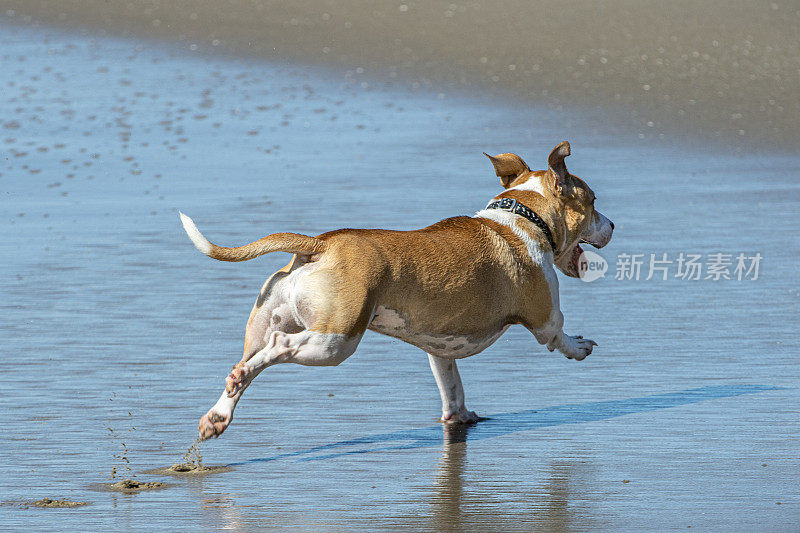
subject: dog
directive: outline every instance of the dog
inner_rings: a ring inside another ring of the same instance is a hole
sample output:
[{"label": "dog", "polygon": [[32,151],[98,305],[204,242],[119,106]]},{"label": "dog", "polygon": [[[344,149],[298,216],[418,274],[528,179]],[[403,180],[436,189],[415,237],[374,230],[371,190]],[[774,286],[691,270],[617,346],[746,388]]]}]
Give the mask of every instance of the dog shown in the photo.
[{"label": "dog", "polygon": [[575,360],[582,360],[590,354],[596,342],[562,332],[563,316],[559,304],[559,285],[554,266],[570,277],[578,277],[582,242],[600,249],[609,242],[615,225],[595,208],[596,195],[582,179],[569,173],[563,160],[570,155],[570,144],[564,140],[548,154],[548,170],[532,171],[520,156],[510,153],[488,156],[504,190],[473,216],[452,217],[420,230],[340,229],[314,237],[292,233],[276,233],[242,247],[228,248],[209,243],[189,217],[179,212],[184,229],[199,251],[220,261],[246,261],[277,250],[294,254],[289,264],[272,275],[264,284],[251,311],[246,327],[243,356],[227,376],[224,394],[199,422],[199,435],[202,440],[221,435],[231,423],[235,407],[252,380],[267,367],[281,363],[321,366],[337,366],[353,354],[367,329],[405,341],[425,351],[442,399],[442,421],[449,424],[477,422],[478,416],[467,408],[456,360],[477,354],[493,344],[511,325],[519,324],[531,331],[538,342]]}]

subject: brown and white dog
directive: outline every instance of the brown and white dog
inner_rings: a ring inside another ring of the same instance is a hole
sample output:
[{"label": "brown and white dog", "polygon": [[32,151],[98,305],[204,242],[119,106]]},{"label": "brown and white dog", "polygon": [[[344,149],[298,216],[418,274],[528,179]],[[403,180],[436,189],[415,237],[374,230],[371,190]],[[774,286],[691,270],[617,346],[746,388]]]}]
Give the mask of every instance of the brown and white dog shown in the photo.
[{"label": "brown and white dog", "polygon": [[289,264],[266,280],[251,312],[246,329],[243,358],[230,372],[223,395],[198,423],[201,440],[219,436],[230,425],[235,407],[250,382],[265,368],[282,362],[318,366],[338,365],[353,354],[367,328],[402,340],[426,351],[442,400],[442,420],[449,423],[471,423],[479,418],[465,407],[464,393],[455,360],[478,354],[497,340],[511,324],[521,324],[533,333],[539,343],[579,361],[591,353],[594,341],[564,334],[555,266],[568,276],[577,277],[582,242],[601,248],[610,241],[614,224],[595,208],[595,195],[584,181],[568,172],[563,159],[570,154],[570,145],[563,141],[549,153],[547,171],[532,171],[518,155],[507,153],[489,157],[505,190],[473,217],[456,216],[419,230],[343,229],[313,237],[290,233],[276,233],[235,249],[210,244],[187,215],[180,214],[183,226],[196,247],[211,258],[224,261],[245,261],[276,250],[295,254]]}]

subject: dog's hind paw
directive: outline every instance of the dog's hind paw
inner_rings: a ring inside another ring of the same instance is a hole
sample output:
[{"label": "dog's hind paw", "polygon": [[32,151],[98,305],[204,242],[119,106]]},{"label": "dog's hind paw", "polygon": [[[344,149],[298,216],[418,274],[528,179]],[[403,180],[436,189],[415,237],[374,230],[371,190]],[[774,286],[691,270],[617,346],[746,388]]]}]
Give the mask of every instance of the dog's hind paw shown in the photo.
[{"label": "dog's hind paw", "polygon": [[212,437],[217,437],[222,434],[229,425],[232,417],[230,415],[226,416],[217,412],[213,408],[200,419],[198,428],[200,440],[204,441]]},{"label": "dog's hind paw", "polygon": [[250,372],[245,363],[239,361],[232,369],[229,375],[226,379],[226,392],[229,397],[233,397],[244,389],[247,380]]},{"label": "dog's hind paw", "polygon": [[465,408],[456,412],[448,413],[446,412],[442,414],[441,421],[447,424],[471,424],[476,422],[481,419],[474,411],[470,411]]}]

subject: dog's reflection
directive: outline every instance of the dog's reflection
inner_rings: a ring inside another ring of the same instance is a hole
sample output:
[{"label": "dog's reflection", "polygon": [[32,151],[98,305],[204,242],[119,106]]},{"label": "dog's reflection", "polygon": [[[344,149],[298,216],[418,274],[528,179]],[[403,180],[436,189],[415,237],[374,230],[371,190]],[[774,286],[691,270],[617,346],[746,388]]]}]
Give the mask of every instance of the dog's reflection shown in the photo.
[{"label": "dog's reflection", "polygon": [[519,486],[516,490],[505,483],[498,483],[494,490],[487,486],[470,471],[467,453],[469,433],[475,430],[476,425],[444,425],[443,430],[442,456],[439,462],[431,496],[431,529],[439,531],[450,531],[514,529],[542,529],[550,531],[569,531],[597,524],[588,511],[580,506],[583,498],[577,497],[578,487],[589,479],[583,479],[588,472],[585,466],[577,460],[552,463],[547,467],[546,478],[538,490],[531,491],[524,467],[519,470]]},{"label": "dog's reflection", "polygon": [[432,500],[433,508],[433,529],[438,530],[461,530],[463,487],[463,478],[466,456],[468,432],[476,426],[463,424],[451,425],[444,424],[443,429],[443,445],[442,456],[438,468],[438,472],[434,482],[435,488]]}]

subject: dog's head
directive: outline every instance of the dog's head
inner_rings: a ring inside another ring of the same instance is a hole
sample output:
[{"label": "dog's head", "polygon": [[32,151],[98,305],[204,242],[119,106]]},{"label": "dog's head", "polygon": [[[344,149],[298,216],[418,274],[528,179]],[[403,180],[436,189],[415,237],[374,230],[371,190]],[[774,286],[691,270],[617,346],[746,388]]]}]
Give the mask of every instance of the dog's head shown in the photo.
[{"label": "dog's head", "polygon": [[532,209],[547,222],[554,235],[557,248],[554,252],[554,261],[557,267],[568,276],[578,277],[578,262],[583,251],[580,244],[585,243],[598,248],[604,247],[611,239],[614,227],[613,223],[595,208],[596,196],[590,187],[580,178],[568,172],[564,160],[570,153],[570,144],[564,140],[549,153],[547,171],[531,171],[527,164],[516,154],[506,153],[489,157],[502,184],[506,191],[498,197],[513,197]]}]

